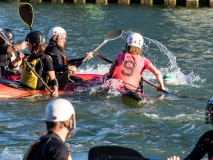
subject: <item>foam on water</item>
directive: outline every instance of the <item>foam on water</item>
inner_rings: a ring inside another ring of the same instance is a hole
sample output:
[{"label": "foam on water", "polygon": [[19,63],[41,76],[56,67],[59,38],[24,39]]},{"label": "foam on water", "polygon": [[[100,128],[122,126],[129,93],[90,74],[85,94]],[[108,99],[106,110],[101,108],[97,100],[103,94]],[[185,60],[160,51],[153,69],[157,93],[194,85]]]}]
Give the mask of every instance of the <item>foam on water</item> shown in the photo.
[{"label": "foam on water", "polygon": [[16,148],[7,147],[3,149],[0,155],[1,159],[8,160],[22,160],[23,159],[23,155],[22,150],[19,150]]}]

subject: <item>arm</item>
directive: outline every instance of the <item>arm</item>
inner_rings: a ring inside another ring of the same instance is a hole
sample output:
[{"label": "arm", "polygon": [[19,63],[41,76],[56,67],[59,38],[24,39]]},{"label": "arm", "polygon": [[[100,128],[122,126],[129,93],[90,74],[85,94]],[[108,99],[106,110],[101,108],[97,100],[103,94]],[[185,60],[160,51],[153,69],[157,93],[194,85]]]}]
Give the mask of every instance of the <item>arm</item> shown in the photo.
[{"label": "arm", "polygon": [[163,82],[162,76],[159,70],[154,66],[152,65],[154,64],[150,63],[147,68],[149,71],[153,73],[158,81],[159,85],[160,85],[159,88],[161,90],[165,90]]},{"label": "arm", "polygon": [[[28,43],[26,41],[22,41],[21,43],[13,45],[17,52],[17,50],[22,50],[26,48],[27,47],[26,43]],[[14,52],[14,48],[13,50],[12,46],[9,46],[7,49],[8,54],[9,53]]]},{"label": "arm", "polygon": [[58,96],[58,82],[55,76],[55,71],[48,71],[47,74],[49,76],[51,84],[53,87],[53,91],[52,95],[54,96]]},{"label": "arm", "polygon": [[[208,131],[201,136],[197,143],[195,147],[191,152],[184,160],[199,160],[203,158],[203,157],[208,151],[211,152],[211,148],[212,138],[213,136],[212,135],[213,131],[211,130],[209,131]],[[211,158],[210,156],[209,159]]]},{"label": "arm", "polygon": [[26,56],[24,54],[20,52],[19,54],[13,62],[12,61],[11,67],[14,68],[19,67],[22,63],[22,59]]}]

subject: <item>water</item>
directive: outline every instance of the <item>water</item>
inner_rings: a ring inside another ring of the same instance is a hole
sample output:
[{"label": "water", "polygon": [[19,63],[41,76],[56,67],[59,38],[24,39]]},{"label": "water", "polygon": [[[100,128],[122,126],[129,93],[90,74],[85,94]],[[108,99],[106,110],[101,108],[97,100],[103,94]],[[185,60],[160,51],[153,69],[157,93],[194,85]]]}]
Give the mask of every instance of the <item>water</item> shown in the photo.
[{"label": "water", "polygon": [[[144,83],[145,93],[155,99],[148,101],[135,102],[129,99],[122,99],[118,94],[101,92],[99,87],[90,88],[85,91],[79,91],[71,94],[60,96],[72,102],[77,112],[77,128],[76,135],[66,142],[68,148],[72,153],[73,159],[86,160],[88,152],[90,148],[98,145],[118,145],[132,148],[138,151],[145,157],[156,157],[164,159],[173,155],[179,155],[182,159],[192,150],[198,139],[204,132],[212,128],[211,125],[204,124],[204,112],[207,100],[212,97],[212,86],[213,78],[211,73],[213,73],[212,36],[213,35],[212,22],[213,14],[212,9],[208,8],[191,9],[183,8],[165,8],[161,6],[156,6],[150,7],[138,5],[120,5],[116,4],[102,5],[89,4],[83,5],[72,4],[68,3],[64,4],[53,4],[42,2],[44,3],[32,3],[34,10],[34,18],[33,29],[42,31],[48,38],[48,30],[55,26],[60,26],[66,29],[68,33],[68,41],[66,53],[69,59],[83,57],[86,52],[94,49],[103,42],[104,38],[108,31],[116,29],[121,29],[125,32],[122,38],[109,42],[99,49],[99,53],[108,59],[113,60],[118,52],[124,49],[126,35],[131,31],[140,32],[145,38],[144,53],[163,74],[170,72],[177,76],[178,84],[173,86],[166,86],[166,89],[174,94],[164,96],[164,100],[157,100],[156,97],[163,93],[157,91],[150,85]],[[5,160],[9,159],[20,160],[31,142],[36,139],[45,132],[44,114],[45,106],[52,98],[48,97],[33,97],[13,100],[1,100],[0,123],[0,159]],[[5,27],[13,29],[16,35],[15,42],[19,42],[24,39],[29,30],[28,26],[23,23],[19,18],[17,12],[18,2],[0,2],[0,24]],[[107,73],[110,64],[95,57],[78,68],[80,72],[95,73]],[[146,71],[143,75],[146,80],[156,83],[154,76]]]}]

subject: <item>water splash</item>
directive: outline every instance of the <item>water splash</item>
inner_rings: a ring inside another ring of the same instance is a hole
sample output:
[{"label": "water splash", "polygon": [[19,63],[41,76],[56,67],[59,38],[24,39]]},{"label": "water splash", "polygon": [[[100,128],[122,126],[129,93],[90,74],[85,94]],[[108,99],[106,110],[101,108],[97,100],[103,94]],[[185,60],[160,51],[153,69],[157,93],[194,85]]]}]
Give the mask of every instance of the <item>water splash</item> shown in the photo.
[{"label": "water splash", "polygon": [[[143,54],[145,57],[149,59],[156,68],[158,68],[162,75],[168,74],[168,73],[172,74],[176,77],[177,81],[177,85],[186,85],[197,86],[193,83],[199,82],[203,82],[206,80],[203,80],[197,75],[192,71],[189,75],[185,75],[185,74],[181,72],[181,68],[177,64],[175,55],[166,48],[163,44],[156,40],[148,38],[149,37],[144,37]],[[143,77],[146,77],[147,80],[154,79],[156,79],[154,75],[151,73],[147,71],[146,71],[143,73]],[[127,31],[123,34],[122,38],[124,41],[125,42],[128,35],[134,32],[130,31]]]},{"label": "water splash", "polygon": [[[182,85],[199,86],[194,83],[200,82],[202,83],[206,80],[202,80],[199,75],[197,75],[192,71],[190,74],[186,75],[185,74],[181,72],[181,68],[178,66],[175,55],[166,48],[163,44],[156,40],[148,38],[149,37],[144,37],[143,55],[150,60],[155,67],[160,71],[162,75],[168,74],[172,74],[176,77],[177,81],[176,85]],[[111,64],[107,64],[107,65],[103,64],[99,64],[93,65],[92,66],[88,63],[84,69],[79,69],[79,71],[77,72],[84,73],[90,73],[103,74],[107,73]],[[156,79],[154,75],[150,72],[145,70],[144,74],[143,72],[143,78],[144,76],[146,80],[154,80]],[[126,40],[126,39],[129,34],[133,32],[131,31],[124,31],[124,32],[121,38],[122,38],[125,44]]]}]

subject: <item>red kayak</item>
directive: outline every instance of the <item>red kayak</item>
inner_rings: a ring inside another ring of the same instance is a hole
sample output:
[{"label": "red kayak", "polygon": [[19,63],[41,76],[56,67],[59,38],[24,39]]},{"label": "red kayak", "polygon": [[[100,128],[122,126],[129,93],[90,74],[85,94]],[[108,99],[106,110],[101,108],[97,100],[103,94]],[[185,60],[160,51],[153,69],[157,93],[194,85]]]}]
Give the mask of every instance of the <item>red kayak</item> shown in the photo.
[{"label": "red kayak", "polygon": [[[15,76],[10,76],[0,79],[0,89],[1,87],[0,94],[0,98],[17,98],[26,97],[34,95],[41,95],[43,94],[48,95],[50,94],[48,90],[47,91],[41,90],[34,90],[29,88],[22,85],[21,85],[19,81],[20,77],[19,75],[13,75]],[[70,77],[69,83],[66,86],[63,90],[59,90],[59,94],[64,94],[75,91],[76,88],[80,86],[88,86],[88,84],[100,84],[100,80],[102,76],[102,74],[95,74],[77,73],[73,73]]]},{"label": "red kayak", "polygon": [[[35,95],[48,95],[50,94],[48,90],[44,91],[45,90],[34,90],[24,86],[20,84],[19,79],[20,79],[20,75],[13,75],[15,76],[10,76],[0,79],[0,89],[1,87],[0,94],[0,98],[18,98],[27,97]],[[59,94],[67,94],[71,92],[74,92],[79,86],[88,87],[96,85],[100,85],[102,84],[101,80],[102,74],[79,73],[75,72],[77,73],[73,73],[70,77],[69,83],[61,90],[59,90]],[[115,87],[115,85],[110,86],[109,84],[109,89],[113,88],[119,91],[122,95],[130,97],[137,100],[141,100],[145,99],[143,93],[139,93],[128,91],[122,87]]]}]

